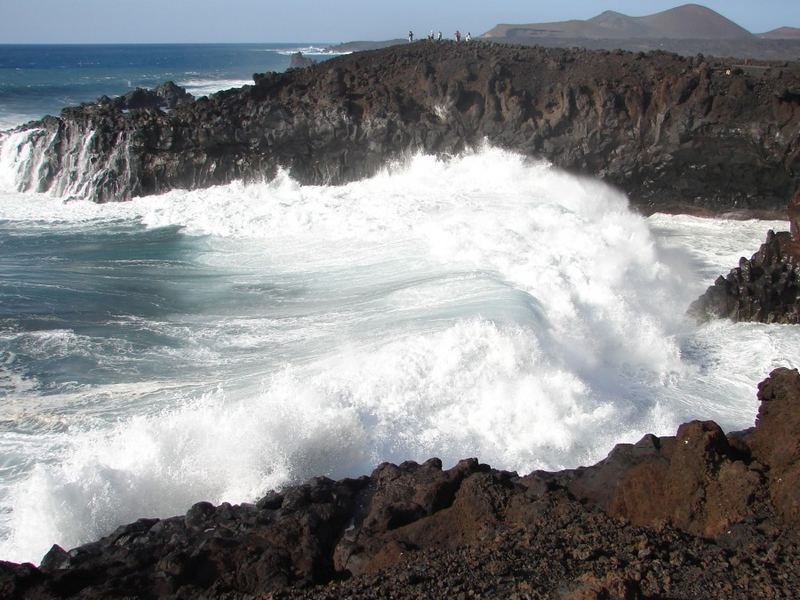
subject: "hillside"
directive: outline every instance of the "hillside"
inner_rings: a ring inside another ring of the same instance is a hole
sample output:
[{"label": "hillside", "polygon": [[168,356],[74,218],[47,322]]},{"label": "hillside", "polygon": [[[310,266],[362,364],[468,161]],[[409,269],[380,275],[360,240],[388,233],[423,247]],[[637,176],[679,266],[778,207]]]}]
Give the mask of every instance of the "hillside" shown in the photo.
[{"label": "hillside", "polygon": [[748,39],[754,37],[750,32],[715,11],[696,4],[688,4],[647,16],[633,17],[612,11],[606,11],[596,17],[586,20],[573,20],[561,22],[516,25],[508,24],[499,25],[485,33],[483,37],[493,39],[511,39],[519,37],[575,37],[591,39],[628,39],[632,38],[647,39],[707,39],[711,40],[734,39]]},{"label": "hillside", "polygon": [[800,60],[800,29],[784,27],[763,34],[755,35],[717,12],[696,4],[688,4],[651,15],[635,17],[612,11],[606,11],[590,19],[548,23],[506,24],[497,25],[482,36],[485,40],[551,47],[580,47],[591,49],[642,51],[661,50],[673,52],[686,56],[700,54],[724,57],[734,57],[764,60]]},{"label": "hillside", "polygon": [[766,39],[785,39],[800,40],[800,28],[790,27],[781,27],[758,35],[759,38]]}]

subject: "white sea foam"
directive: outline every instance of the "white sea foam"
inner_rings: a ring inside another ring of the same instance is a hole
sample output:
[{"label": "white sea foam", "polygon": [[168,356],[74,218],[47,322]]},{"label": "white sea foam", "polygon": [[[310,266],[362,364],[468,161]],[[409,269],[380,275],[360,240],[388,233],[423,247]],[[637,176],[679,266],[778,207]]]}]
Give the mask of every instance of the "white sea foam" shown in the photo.
[{"label": "white sea foam", "polygon": [[[38,191],[42,173],[46,166],[46,149],[55,143],[56,133],[48,134],[43,128],[32,128],[0,133],[0,192],[12,193],[18,191]],[[65,166],[70,170],[84,168],[88,159],[87,150],[94,133],[93,131],[86,134],[82,140],[77,151],[68,152],[65,161]],[[87,171],[80,179],[73,180],[63,177],[58,180],[52,191],[55,195],[74,193],[81,194],[85,192],[89,184]]]},{"label": "white sea foam", "polygon": [[177,81],[178,85],[185,88],[187,92],[196,97],[206,96],[224,90],[234,88],[239,88],[246,85],[253,85],[253,79],[187,79]]},{"label": "white sea foam", "polygon": [[300,52],[305,55],[313,56],[328,57],[345,55],[353,53],[348,51],[337,51],[329,48],[317,46],[301,46],[303,47],[286,48],[259,50],[266,52],[275,52],[282,55],[287,56]]},{"label": "white sea foam", "polygon": [[709,284],[720,274],[720,269],[728,270],[737,265],[740,256],[750,257],[764,243],[767,230],[784,231],[789,229],[788,221],[776,221],[754,220],[741,221],[718,219],[708,219],[684,215],[673,215],[655,214],[647,219],[656,235],[661,239],[664,246],[678,248],[691,254],[694,260],[693,267],[701,270],[704,286]]},{"label": "white sea foam", "polygon": [[20,186],[21,173],[25,170],[32,160],[34,150],[34,146],[31,142],[31,138],[37,130],[28,130],[21,132],[8,132],[0,133],[0,192],[13,192],[18,190]]},{"label": "white sea foam", "polygon": [[[421,155],[365,181],[338,187],[300,186],[285,173],[268,183],[174,192],[119,205],[67,204],[29,194],[7,194],[0,203],[0,220],[17,221],[19,228],[49,226],[100,230],[118,222],[139,222],[153,229],[177,225],[203,243],[196,260],[228,276],[224,289],[237,289],[238,305],[220,304],[215,291],[197,313],[152,320],[122,315],[123,324],[186,342],[171,356],[163,347],[150,350],[159,361],[178,365],[172,378],[81,386],[25,410],[26,418],[48,418],[60,403],[76,409],[61,412],[59,426],[36,438],[24,469],[0,490],[10,508],[0,557],[36,561],[53,542],[72,547],[140,516],[178,514],[197,500],[251,501],[269,488],[321,474],[340,476],[363,473],[382,460],[425,459],[437,454],[448,464],[469,455],[508,469],[558,468],[590,463],[602,458],[616,441],[633,441],[646,432],[670,433],[687,418],[714,418],[728,428],[751,426],[756,409],[754,385],[776,365],[798,366],[800,334],[789,328],[719,322],[697,328],[682,315],[689,301],[742,254],[752,254],[765,234],[765,224],[657,216],[645,219],[629,211],[625,197],[608,187],[496,149],[485,149],[447,162]],[[44,338],[58,352],[68,352],[78,337]],[[8,452],[28,452],[18,437],[0,438]],[[86,424],[79,419],[81,405],[94,416]],[[143,359],[135,352],[121,361]],[[103,419],[104,407],[115,419]]]}]

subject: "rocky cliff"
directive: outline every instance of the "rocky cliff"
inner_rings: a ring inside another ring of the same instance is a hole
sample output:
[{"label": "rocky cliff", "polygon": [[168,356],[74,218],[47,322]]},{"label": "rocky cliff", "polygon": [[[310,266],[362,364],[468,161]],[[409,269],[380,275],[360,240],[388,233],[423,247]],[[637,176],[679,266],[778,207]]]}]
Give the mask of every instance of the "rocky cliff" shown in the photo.
[{"label": "rocky cliff", "polygon": [[604,52],[425,41],[340,57],[306,69],[255,76],[255,84],[166,108],[126,108],[109,99],[69,109],[6,136],[4,156],[15,156],[18,188],[89,197],[97,201],[121,200],[177,188],[198,188],[235,180],[269,178],[282,166],[303,183],[341,183],[370,175],[389,161],[417,152],[450,155],[487,142],[534,157],[542,157],[565,169],[602,178],[628,192],[633,202],[649,210],[768,208],[782,207],[800,178],[800,65],[755,66],[746,70],[698,56],[689,59],[663,53]]},{"label": "rocky cliff", "polygon": [[101,540],[67,552],[55,545],[38,567],[0,562],[0,594],[3,598],[126,597],[225,598],[451,597],[534,598],[792,598],[800,592],[800,375],[797,370],[777,369],[759,387],[760,407],[755,429],[726,436],[715,423],[694,421],[680,427],[675,437],[645,436],[639,443],[618,445],[604,461],[592,467],[555,473],[535,472],[526,476],[495,470],[471,458],[445,471],[437,458],[424,463],[382,464],[368,477],[335,481],[321,478],[265,496],[255,505],[196,504],[183,516],[166,519],[144,519],[122,527]]}]

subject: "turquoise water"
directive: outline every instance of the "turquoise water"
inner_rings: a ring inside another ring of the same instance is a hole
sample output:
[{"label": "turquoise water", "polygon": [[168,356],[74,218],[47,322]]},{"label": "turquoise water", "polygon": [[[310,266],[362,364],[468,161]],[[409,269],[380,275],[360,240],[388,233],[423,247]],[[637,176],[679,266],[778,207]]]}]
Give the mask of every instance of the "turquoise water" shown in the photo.
[{"label": "turquoise water", "polygon": [[[192,258],[198,248],[174,227],[151,230],[132,224],[112,224],[100,230],[53,227],[28,229],[17,224],[0,222],[0,333],[5,366],[21,378],[33,383],[40,394],[57,394],[78,384],[96,384],[110,379],[131,382],[162,375],[173,367],[153,356],[131,367],[121,368],[119,357],[129,354],[145,354],[156,345],[178,348],[183,344],[180,339],[143,329],[126,317],[133,315],[140,319],[158,319],[167,314],[197,311],[204,302],[204,291],[197,281],[215,275],[212,270],[200,268]],[[68,332],[79,340],[92,340],[92,352],[53,352],[33,340],[44,341],[47,331]]]}]

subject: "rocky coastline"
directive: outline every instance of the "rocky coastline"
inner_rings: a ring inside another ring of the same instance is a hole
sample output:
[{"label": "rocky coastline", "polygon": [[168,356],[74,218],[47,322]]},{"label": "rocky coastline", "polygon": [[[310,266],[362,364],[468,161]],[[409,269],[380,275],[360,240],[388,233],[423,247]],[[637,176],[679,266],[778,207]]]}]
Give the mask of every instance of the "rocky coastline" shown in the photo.
[{"label": "rocky coastline", "polygon": [[27,125],[15,133],[17,142],[33,145],[32,159],[19,167],[18,188],[109,202],[181,188],[202,188],[239,179],[260,181],[285,168],[301,183],[338,184],[370,176],[389,162],[419,151],[445,157],[488,143],[536,158],[543,158],[564,169],[600,178],[622,189],[642,211],[687,211],[774,210],[784,206],[800,179],[800,64],[772,63],[749,67],[699,56],[688,58],[662,52],[593,51],[489,44],[424,41],[338,57],[303,69],[255,75],[253,85],[173,105],[127,107],[107,97]]},{"label": "rocky coastline", "polygon": [[591,467],[559,472],[534,472],[524,476],[494,469],[469,458],[444,471],[438,458],[423,463],[381,464],[370,476],[333,481],[323,477],[267,495],[253,505],[197,503],[182,516],[165,519],[145,519],[120,527],[104,539],[67,551],[55,545],[38,566],[0,562],[0,594],[4,598],[287,598],[466,597],[567,598],[791,598],[800,594],[800,373],[781,367],[759,385],[760,408],[754,429],[726,435],[715,423],[695,421],[682,425],[673,437],[644,436],[637,444],[618,444],[605,460]]},{"label": "rocky coastline", "polygon": [[708,290],[689,307],[688,314],[701,322],[716,318],[726,318],[736,321],[749,321],[784,324],[800,324],[800,192],[797,192],[789,204],[790,231],[779,232],[769,231],[765,242],[750,259],[741,256],[738,266],[732,269],[727,276],[720,276]]},{"label": "rocky coastline", "polygon": [[[97,541],[67,551],[55,545],[37,565],[0,562],[0,597],[16,599],[154,597],[191,598],[490,597],[594,599],[800,597],[800,373],[778,368],[758,387],[759,411],[754,429],[726,434],[714,422],[686,422],[670,437],[646,436],[635,444],[620,444],[597,465],[559,472],[511,473],[468,459],[444,471],[440,460],[379,465],[371,475],[338,481],[321,477],[267,495],[254,504],[196,504],[184,515],[165,519],[143,518]],[[494,45],[421,42],[343,57],[280,74],[255,75],[255,84],[194,100],[173,83],[73,108],[15,131],[36,148],[21,172],[20,189],[84,195],[102,203],[183,188],[270,177],[283,167],[302,183],[341,183],[370,175],[389,162],[417,151],[449,156],[487,142],[551,162],[570,171],[600,177],[624,190],[640,210],[723,213],[733,210],[780,210],[800,182],[800,65],[783,64],[749,71],[704,57],[686,58],[664,53],[599,52]],[[791,233],[770,233],[762,249],[712,286],[689,310],[696,317],[800,324],[800,193],[790,205]]]}]

